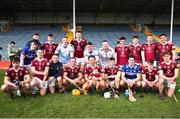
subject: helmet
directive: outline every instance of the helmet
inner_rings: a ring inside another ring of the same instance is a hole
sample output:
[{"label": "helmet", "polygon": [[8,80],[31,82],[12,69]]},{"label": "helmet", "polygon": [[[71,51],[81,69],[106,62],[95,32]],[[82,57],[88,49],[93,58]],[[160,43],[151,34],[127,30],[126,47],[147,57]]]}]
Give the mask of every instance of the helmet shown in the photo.
[{"label": "helmet", "polygon": [[105,92],[104,94],[104,98],[113,98],[114,97],[113,93],[109,91],[110,92]]},{"label": "helmet", "polygon": [[124,95],[127,96],[129,95],[129,91],[130,90],[126,89]]},{"label": "helmet", "polygon": [[79,96],[81,94],[80,90],[76,89],[73,89],[72,91],[72,95],[75,96]]},{"label": "helmet", "polygon": [[180,92],[180,89],[177,89],[177,92]]}]

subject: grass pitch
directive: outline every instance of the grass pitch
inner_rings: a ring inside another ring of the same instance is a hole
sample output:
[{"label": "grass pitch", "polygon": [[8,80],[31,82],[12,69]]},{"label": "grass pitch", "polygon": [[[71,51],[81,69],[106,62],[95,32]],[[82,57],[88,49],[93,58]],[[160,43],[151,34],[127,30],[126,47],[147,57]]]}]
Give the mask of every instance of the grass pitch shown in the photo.
[{"label": "grass pitch", "polygon": [[[40,117],[49,118],[59,118],[57,117],[66,118],[123,118],[127,117],[132,118],[145,118],[149,117],[151,118],[155,117],[162,118],[180,118],[180,112],[179,114],[180,106],[180,102],[176,103],[173,98],[168,98],[166,97],[164,101],[159,100],[158,94],[153,95],[148,93],[144,98],[137,97],[137,102],[129,102],[127,97],[122,94],[119,99],[105,99],[96,94],[92,96],[86,96],[82,95],[77,97],[73,96],[70,94],[61,94],[63,95],[56,94],[53,96],[49,94],[43,97],[39,96],[35,98],[31,97],[31,94],[27,95],[25,99],[21,97],[17,97],[13,100],[10,99],[8,95],[4,93],[0,93],[0,118],[16,118],[14,117],[22,118],[42,118]],[[3,81],[4,74],[4,70],[0,70],[0,85],[2,85]],[[176,93],[177,99],[180,101],[180,93]],[[180,88],[179,84],[176,88]],[[180,80],[180,76],[179,78],[178,80]]]}]

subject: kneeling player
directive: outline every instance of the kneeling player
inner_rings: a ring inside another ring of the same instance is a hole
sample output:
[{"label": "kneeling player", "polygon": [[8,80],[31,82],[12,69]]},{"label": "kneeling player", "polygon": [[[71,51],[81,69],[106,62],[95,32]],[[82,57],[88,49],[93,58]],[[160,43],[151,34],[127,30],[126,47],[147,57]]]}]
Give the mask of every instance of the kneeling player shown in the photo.
[{"label": "kneeling player", "polygon": [[69,63],[66,67],[65,65],[63,77],[63,86],[65,86],[65,90],[70,84],[81,86],[84,84],[85,80],[83,79],[82,78],[82,71],[81,73],[80,68],[77,64],[76,66],[76,58],[71,58]]},{"label": "kneeling player", "polygon": [[100,94],[103,95],[103,94],[106,88],[107,90],[108,86],[108,85],[106,81],[102,80],[103,77],[105,77],[101,75],[105,72],[104,71],[100,66],[98,66],[96,61],[95,56],[91,55],[88,58],[88,63],[86,67],[85,68],[85,78],[86,82],[83,86],[84,91],[85,90],[89,90],[89,93],[92,94],[92,92],[94,89],[95,87],[97,91],[102,93]]},{"label": "kneeling player", "polygon": [[122,72],[119,71],[119,67],[114,64],[116,63],[114,58],[112,56],[109,60],[109,64],[105,69],[105,79],[107,79],[107,81],[110,87],[115,88],[115,91],[118,91],[120,82],[120,73]]},{"label": "kneeling player", "polygon": [[149,87],[155,89],[153,88],[158,88],[158,84],[159,76],[157,68],[153,67],[154,62],[152,61],[148,61],[147,63],[147,67],[144,67],[142,70],[142,77],[143,79],[142,84],[142,88],[146,88]]},{"label": "kneeling player", "polygon": [[163,93],[164,87],[164,81],[166,81],[168,89],[167,90],[167,95],[168,97],[172,97],[172,96],[174,93],[176,85],[176,80],[178,76],[178,68],[179,68],[176,62],[171,60],[170,57],[171,57],[169,52],[165,52],[164,51],[163,56],[164,61],[160,64],[159,69],[159,74],[160,76],[159,83],[160,99],[164,99]]},{"label": "kneeling player", "polygon": [[19,91],[20,93],[20,95],[24,96],[24,92],[28,89],[29,89],[30,77],[27,70],[24,68],[20,68],[19,64],[20,62],[18,58],[14,58],[16,59],[12,59],[12,67],[11,67],[7,70],[5,74],[4,83],[1,88],[1,90],[7,93],[9,93],[11,98],[13,98],[14,95],[12,91],[15,90]]},{"label": "kneeling player", "polygon": [[124,65],[123,66],[121,70],[122,70],[122,80],[127,84],[129,91],[129,100],[132,101],[136,101],[136,100],[133,95],[132,93],[132,89],[134,94],[135,91],[135,88],[138,87],[142,86],[141,85],[140,76],[140,66],[136,64],[135,63],[135,58],[132,56],[130,56],[128,60],[128,64]]},{"label": "kneeling player", "polygon": [[62,82],[63,70],[63,66],[61,62],[59,62],[59,58],[57,54],[56,56],[55,53],[52,57],[49,69],[48,79],[49,89],[51,94],[54,94],[55,90],[55,83],[57,79],[59,91],[63,90],[62,89]]},{"label": "kneeling player", "polygon": [[32,61],[31,72],[32,70],[32,76],[33,74],[32,80],[30,84],[32,89],[32,95],[35,96],[36,94],[35,87],[37,90],[37,86],[41,87],[40,88],[40,92],[41,96],[44,96],[46,93],[48,85],[48,80],[47,82],[49,67],[49,63],[47,59],[43,58],[43,56],[44,54],[42,49],[38,49],[37,53],[37,57],[36,59]]}]

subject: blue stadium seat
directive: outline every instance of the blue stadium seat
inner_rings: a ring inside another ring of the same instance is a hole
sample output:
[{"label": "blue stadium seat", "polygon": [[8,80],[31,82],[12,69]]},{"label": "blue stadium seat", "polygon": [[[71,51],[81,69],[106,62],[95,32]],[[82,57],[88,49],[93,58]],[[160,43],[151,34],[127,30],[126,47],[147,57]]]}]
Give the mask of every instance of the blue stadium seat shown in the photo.
[{"label": "blue stadium seat", "polygon": [[[7,43],[8,45],[11,41],[15,41],[18,48],[19,47],[24,47],[25,43],[30,40],[32,39],[32,34],[35,32],[39,32],[40,36],[40,40],[42,44],[44,42],[47,40],[47,36],[49,33],[53,33],[55,37],[55,41],[59,43],[61,40],[66,34],[65,32],[61,32],[59,27],[41,26],[16,26],[9,32],[0,32],[0,39],[1,44],[0,47],[2,47],[3,48],[2,53],[3,58],[5,61],[8,57],[7,52]],[[117,40],[121,37],[123,36],[126,37],[127,41],[126,40],[127,44],[130,42],[131,42],[132,37],[135,35],[139,36],[140,40],[140,43],[142,43],[146,42],[146,36],[144,33],[140,32],[134,32],[130,29],[128,25],[114,26],[89,26],[85,25],[87,26],[82,26],[83,33],[84,37],[85,38],[89,41],[93,42],[96,48],[100,48],[103,40],[108,40],[110,45],[110,46],[114,48],[117,43]],[[174,27],[173,34],[173,43],[177,44],[175,45],[179,47],[180,47],[180,27]],[[169,35],[169,26],[155,26],[153,32],[154,34],[158,35],[162,33],[165,33]]]}]

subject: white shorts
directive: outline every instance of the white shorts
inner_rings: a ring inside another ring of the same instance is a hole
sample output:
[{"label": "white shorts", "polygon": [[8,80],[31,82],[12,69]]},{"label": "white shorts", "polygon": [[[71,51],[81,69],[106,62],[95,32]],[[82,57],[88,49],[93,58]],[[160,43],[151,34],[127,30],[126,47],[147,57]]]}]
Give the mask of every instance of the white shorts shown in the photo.
[{"label": "white shorts", "polygon": [[43,82],[43,81],[36,77],[34,77],[32,78],[38,80],[39,84],[39,87],[42,88],[47,88],[48,86],[48,81],[44,81],[44,85]]},{"label": "white shorts", "polygon": [[31,64],[27,65],[25,65],[23,66],[27,69],[30,69],[31,68]]},{"label": "white shorts", "polygon": [[168,81],[166,81],[168,89],[169,88],[173,88],[174,90],[176,86],[176,82],[172,83],[174,84],[170,83],[171,82],[167,80]]},{"label": "white shorts", "polygon": [[56,78],[54,79],[49,81],[48,79],[48,86],[50,87],[54,87],[56,82]]},{"label": "white shorts", "polygon": [[76,58],[77,65],[78,64],[83,64],[84,66],[85,62],[85,59],[83,58]]}]

